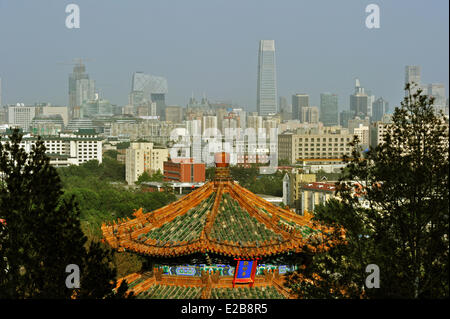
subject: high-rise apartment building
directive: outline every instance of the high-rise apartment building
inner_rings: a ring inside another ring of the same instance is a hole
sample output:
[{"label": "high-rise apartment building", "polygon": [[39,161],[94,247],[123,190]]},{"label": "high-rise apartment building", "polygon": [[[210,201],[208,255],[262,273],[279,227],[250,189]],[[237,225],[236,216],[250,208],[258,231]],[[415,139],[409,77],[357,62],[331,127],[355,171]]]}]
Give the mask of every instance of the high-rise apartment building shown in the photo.
[{"label": "high-rise apartment building", "polygon": [[338,97],[336,94],[328,93],[321,93],[320,96],[320,122],[322,122],[324,126],[335,126],[339,124],[338,117]]},{"label": "high-rise apartment building", "polygon": [[302,114],[302,108],[304,107],[308,107],[309,105],[309,95],[305,94],[296,94],[292,96],[292,119],[294,120],[298,120],[303,123]]},{"label": "high-rise apartment building", "polygon": [[259,46],[258,63],[257,86],[257,111],[260,116],[264,116],[272,114],[276,114],[278,110],[277,105],[277,95],[276,74],[275,49],[274,40],[261,40]]},{"label": "high-rise apartment building", "polygon": [[205,133],[205,131],[209,129],[211,134],[212,130],[218,129],[218,123],[217,116],[203,116],[202,127],[203,133]]},{"label": "high-rise apartment building", "polygon": [[253,128],[255,131],[256,134],[260,128],[261,130],[263,127],[263,118],[262,116],[254,115],[248,115],[247,118],[247,128]]},{"label": "high-rise apartment building", "polygon": [[132,142],[126,152],[125,167],[126,165],[126,180],[129,185],[133,184],[138,180],[139,176],[146,172],[150,174],[157,172],[159,170],[162,174],[164,170],[164,162],[168,160],[169,151],[165,148],[154,148],[153,143],[145,142]]},{"label": "high-rise apartment building", "polygon": [[167,106],[165,110],[165,120],[174,123],[181,123],[183,120],[183,108],[180,106]]},{"label": "high-rise apartment building", "polygon": [[359,124],[359,126],[353,129],[353,134],[357,136],[359,140],[359,142],[363,149],[366,149],[370,144],[370,131],[369,126],[366,126],[362,124]]}]

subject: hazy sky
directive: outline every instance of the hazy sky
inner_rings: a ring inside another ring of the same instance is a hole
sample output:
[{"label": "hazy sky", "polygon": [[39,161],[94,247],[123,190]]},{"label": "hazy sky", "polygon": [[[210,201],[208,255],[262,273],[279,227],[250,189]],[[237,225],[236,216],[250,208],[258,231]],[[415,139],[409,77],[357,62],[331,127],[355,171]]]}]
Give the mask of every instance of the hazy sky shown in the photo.
[{"label": "hazy sky", "polygon": [[[21,102],[25,103],[46,102],[61,104],[68,104],[68,75],[72,69],[71,65],[58,64],[80,57],[88,58],[87,69],[101,95],[115,104],[127,104],[132,72],[137,71],[167,77],[169,86],[167,103],[185,106],[192,93],[199,99],[204,92],[212,100],[229,100],[254,110],[256,103],[256,87],[258,43],[262,39],[274,39],[276,48],[278,95],[288,97],[290,102],[293,93],[309,93],[311,105],[318,105],[320,92],[331,92],[339,94],[339,109],[348,109],[350,95],[353,91],[355,77],[359,77],[363,87],[388,100],[391,106],[398,105],[402,98],[405,65],[422,65],[422,83],[445,83],[447,97],[449,85],[449,0],[331,1],[319,0],[268,1],[256,0],[155,0],[150,1],[76,0],[69,1],[53,0],[0,0],[0,76],[3,82],[3,104]],[[78,4],[81,12],[80,29],[67,29],[65,8],[68,3]],[[366,6],[372,3],[379,4],[381,29],[369,29],[365,27]]]}]

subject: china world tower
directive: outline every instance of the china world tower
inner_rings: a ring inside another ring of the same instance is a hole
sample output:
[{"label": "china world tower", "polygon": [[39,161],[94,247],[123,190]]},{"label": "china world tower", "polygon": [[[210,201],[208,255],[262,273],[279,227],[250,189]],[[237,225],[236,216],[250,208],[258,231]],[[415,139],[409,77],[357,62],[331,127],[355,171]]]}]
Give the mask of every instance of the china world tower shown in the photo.
[{"label": "china world tower", "polygon": [[257,110],[259,115],[263,116],[277,113],[277,89],[276,82],[275,59],[275,49],[274,40],[261,40],[260,42],[258,60],[258,70],[257,93]]}]

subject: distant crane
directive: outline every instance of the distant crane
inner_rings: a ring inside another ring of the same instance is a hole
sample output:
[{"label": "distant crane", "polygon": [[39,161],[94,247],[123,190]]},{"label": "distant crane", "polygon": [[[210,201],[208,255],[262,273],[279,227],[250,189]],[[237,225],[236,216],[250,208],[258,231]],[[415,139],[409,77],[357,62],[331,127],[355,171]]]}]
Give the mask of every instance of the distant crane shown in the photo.
[{"label": "distant crane", "polygon": [[85,64],[83,62],[93,61],[91,59],[87,58],[75,58],[74,57],[73,62],[57,62],[58,65],[76,65],[81,66]]}]

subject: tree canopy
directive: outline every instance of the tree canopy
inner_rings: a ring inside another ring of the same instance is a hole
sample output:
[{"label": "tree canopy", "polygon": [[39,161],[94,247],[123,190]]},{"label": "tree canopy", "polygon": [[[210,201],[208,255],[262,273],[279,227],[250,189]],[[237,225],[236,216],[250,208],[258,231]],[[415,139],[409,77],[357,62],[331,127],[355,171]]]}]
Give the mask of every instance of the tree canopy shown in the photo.
[{"label": "tree canopy", "polygon": [[[16,128],[5,144],[0,144],[0,170],[2,178],[0,186],[0,217],[3,221],[0,225],[0,261],[0,298],[111,298],[116,296],[113,291],[116,273],[111,264],[111,250],[97,242],[88,243],[80,225],[80,210],[73,196],[63,197],[62,183],[58,174],[46,155],[43,141],[39,138],[28,154],[21,146],[22,136]],[[66,279],[69,274],[65,271],[68,265],[77,265],[80,270],[81,287],[70,288],[66,286]]]},{"label": "tree canopy", "polygon": [[[325,253],[315,255],[307,267],[289,277],[287,285],[302,298],[340,298],[344,297],[359,298],[443,298],[449,296],[448,260],[449,246],[449,217],[448,194],[449,153],[448,148],[449,128],[443,114],[436,114],[433,104],[433,98],[407,85],[405,97],[400,107],[395,109],[391,123],[387,128],[383,143],[363,153],[357,139],[353,143],[352,157],[346,159],[348,163],[344,175],[337,184],[337,195],[339,200],[335,199],[316,209],[314,218],[330,225],[339,225],[345,228],[347,245],[339,246]],[[369,288],[366,281],[370,273],[365,271],[368,265],[376,265],[379,270],[379,288]]]}]

